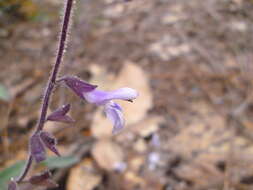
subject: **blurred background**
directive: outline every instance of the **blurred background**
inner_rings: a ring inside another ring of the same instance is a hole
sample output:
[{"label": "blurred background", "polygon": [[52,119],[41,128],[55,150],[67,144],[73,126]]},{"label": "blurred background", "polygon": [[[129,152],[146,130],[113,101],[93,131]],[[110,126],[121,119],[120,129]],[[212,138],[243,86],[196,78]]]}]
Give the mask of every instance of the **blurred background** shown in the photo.
[{"label": "blurred background", "polygon": [[[115,136],[111,134],[112,127],[100,108],[82,101],[65,88],[55,88],[50,109],[52,111],[64,103],[71,103],[72,109],[70,115],[77,121],[72,125],[53,123],[47,123],[45,129],[57,137],[59,150],[64,157],[57,158],[49,152],[47,161],[35,166],[30,176],[46,168],[50,168],[54,179],[61,186],[49,190],[245,190],[253,189],[253,53],[253,0],[247,0],[134,0],[127,2],[116,0],[77,0],[73,17],[72,28],[61,74],[74,74],[96,85],[101,89],[110,90],[126,86],[139,90],[140,95],[134,103],[118,102],[123,106],[126,122],[126,126],[123,132]],[[57,0],[0,0],[0,145],[0,190],[4,190],[9,177],[18,175],[26,159],[28,138],[32,131],[38,118],[42,94],[52,65],[55,58],[63,1]],[[29,190],[36,189],[50,189],[43,187],[29,187]]]}]

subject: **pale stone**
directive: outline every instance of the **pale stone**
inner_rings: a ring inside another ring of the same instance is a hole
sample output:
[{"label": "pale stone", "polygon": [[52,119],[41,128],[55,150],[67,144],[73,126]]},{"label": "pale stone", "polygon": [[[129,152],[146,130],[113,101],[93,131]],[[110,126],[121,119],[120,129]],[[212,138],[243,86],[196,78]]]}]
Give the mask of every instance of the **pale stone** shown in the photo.
[{"label": "pale stone", "polygon": [[85,159],[79,164],[70,170],[70,173],[67,182],[67,190],[92,190],[101,182],[102,178],[101,176],[93,171],[94,169],[91,160]]},{"label": "pale stone", "polygon": [[124,156],[123,151],[120,146],[108,139],[102,139],[104,140],[100,140],[93,146],[92,150],[92,154],[94,158],[100,167],[108,171],[111,171],[118,170],[118,168],[117,166],[121,164],[119,163],[123,163]]}]

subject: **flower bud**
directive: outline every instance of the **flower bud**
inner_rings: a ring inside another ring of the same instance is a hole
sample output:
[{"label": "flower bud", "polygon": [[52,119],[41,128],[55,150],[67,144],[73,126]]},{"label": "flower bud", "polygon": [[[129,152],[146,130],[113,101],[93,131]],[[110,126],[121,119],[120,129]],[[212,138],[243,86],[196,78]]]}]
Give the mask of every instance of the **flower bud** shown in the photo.
[{"label": "flower bud", "polygon": [[95,89],[96,88],[98,87],[95,85],[90,84],[76,77],[72,76],[67,76],[62,78],[58,81],[64,81],[65,84],[77,95],[81,98],[83,99],[84,98],[83,94],[91,91]]},{"label": "flower bud", "polygon": [[34,158],[37,163],[38,163],[45,160],[46,158],[46,154],[44,146],[41,141],[40,138],[39,134],[34,134],[31,138],[30,140],[31,154],[33,158]]},{"label": "flower bud", "polygon": [[35,175],[29,178],[31,179],[28,180],[32,185],[45,186],[49,188],[53,188],[58,186],[58,184],[57,184],[51,179],[50,179],[52,176],[50,172],[49,171],[45,171],[45,172]]},{"label": "flower bud", "polygon": [[8,190],[19,190],[18,186],[16,182],[16,180],[15,182],[12,178],[8,185]]},{"label": "flower bud", "polygon": [[40,133],[40,137],[41,141],[45,144],[44,145],[58,156],[60,156],[60,154],[57,149],[56,146],[57,145],[57,141],[55,137],[51,134],[47,132],[43,131],[41,132]]},{"label": "flower bud", "polygon": [[70,109],[70,104],[65,104],[67,105],[64,105],[52,112],[47,118],[47,120],[51,121],[55,121],[67,123],[73,123],[74,121],[71,117],[66,115],[69,111]]}]

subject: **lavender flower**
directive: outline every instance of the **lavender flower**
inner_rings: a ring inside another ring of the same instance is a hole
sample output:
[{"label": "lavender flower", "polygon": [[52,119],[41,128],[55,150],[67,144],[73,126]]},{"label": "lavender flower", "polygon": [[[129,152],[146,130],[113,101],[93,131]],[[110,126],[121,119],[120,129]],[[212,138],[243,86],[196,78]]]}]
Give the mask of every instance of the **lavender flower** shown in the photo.
[{"label": "lavender flower", "polygon": [[122,130],[124,126],[124,119],[122,110],[121,106],[113,101],[114,100],[118,99],[122,100],[131,101],[137,97],[138,95],[137,91],[133,89],[129,88],[122,88],[112,91],[103,91],[95,89],[89,92],[87,92],[83,93],[83,98],[86,99],[89,103],[93,103],[97,105],[101,105],[104,107],[104,111],[108,119],[109,118],[112,122],[114,127],[113,128],[113,134],[115,134]]},{"label": "lavender flower", "polygon": [[81,98],[84,99],[90,103],[92,103],[104,107],[104,111],[106,115],[112,122],[114,127],[113,128],[113,134],[114,134],[120,131],[124,126],[124,119],[122,109],[119,104],[115,103],[113,100],[119,99],[120,100],[124,100],[132,102],[133,99],[137,98],[138,94],[136,90],[127,87],[118,89],[113,91],[107,91],[97,90],[95,85],[90,84],[75,77],[69,76],[62,78],[61,81],[64,81],[67,86],[76,94]]},{"label": "lavender flower", "polygon": [[90,103],[94,103],[98,105],[103,105],[112,100],[117,99],[125,100],[130,102],[138,96],[138,94],[136,90],[130,88],[124,87],[126,88],[122,88],[112,91],[103,91],[95,89],[91,91],[83,93],[83,97]]}]

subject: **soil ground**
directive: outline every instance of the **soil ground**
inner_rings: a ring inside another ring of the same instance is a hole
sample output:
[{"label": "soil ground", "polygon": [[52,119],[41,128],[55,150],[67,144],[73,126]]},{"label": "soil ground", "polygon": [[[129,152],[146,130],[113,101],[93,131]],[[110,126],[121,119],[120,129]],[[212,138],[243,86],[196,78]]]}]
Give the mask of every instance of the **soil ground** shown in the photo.
[{"label": "soil ground", "polygon": [[[88,140],[86,151],[79,153],[82,159],[90,159],[94,165],[93,169],[102,179],[91,189],[102,190],[146,190],[150,189],[179,190],[240,190],[253,189],[253,97],[253,34],[253,2],[249,0],[190,0],[133,0],[127,3],[107,0],[93,1],[77,1],[67,51],[65,58],[65,65],[61,73],[74,74],[88,80],[94,78],[91,65],[97,65],[105,70],[106,75],[119,74],[126,63],[133,63],[143,70],[148,79],[152,97],[152,107],[148,110],[147,115],[160,115],[163,120],[156,129],[144,136],[140,135],[124,142],[119,139],[113,139],[127,155],[123,158],[128,165],[140,161],[138,169],[129,169],[125,172],[110,171],[98,165],[91,151],[92,147],[97,141],[90,132],[92,120],[96,107],[82,103],[75,96],[63,95],[66,91],[56,90],[51,109],[68,100],[75,101],[72,113],[78,121],[75,128],[54,131],[59,140],[59,144],[77,148]],[[27,138],[36,123],[44,86],[54,59],[60,22],[58,16],[62,4],[56,0],[36,3],[39,16],[34,20],[20,20],[13,17],[0,28],[0,80],[15,97],[10,104],[2,103],[0,111],[1,118],[6,118],[6,109],[10,109],[8,120],[8,136],[3,132],[1,139],[3,145],[0,149],[2,168],[6,166],[10,157],[17,155],[20,150],[26,151]],[[67,189],[70,169],[62,171],[53,171],[59,176],[60,189]],[[140,141],[145,150],[139,152],[134,149]],[[158,136],[160,145],[151,144]],[[144,76],[135,76],[137,81]]]}]

